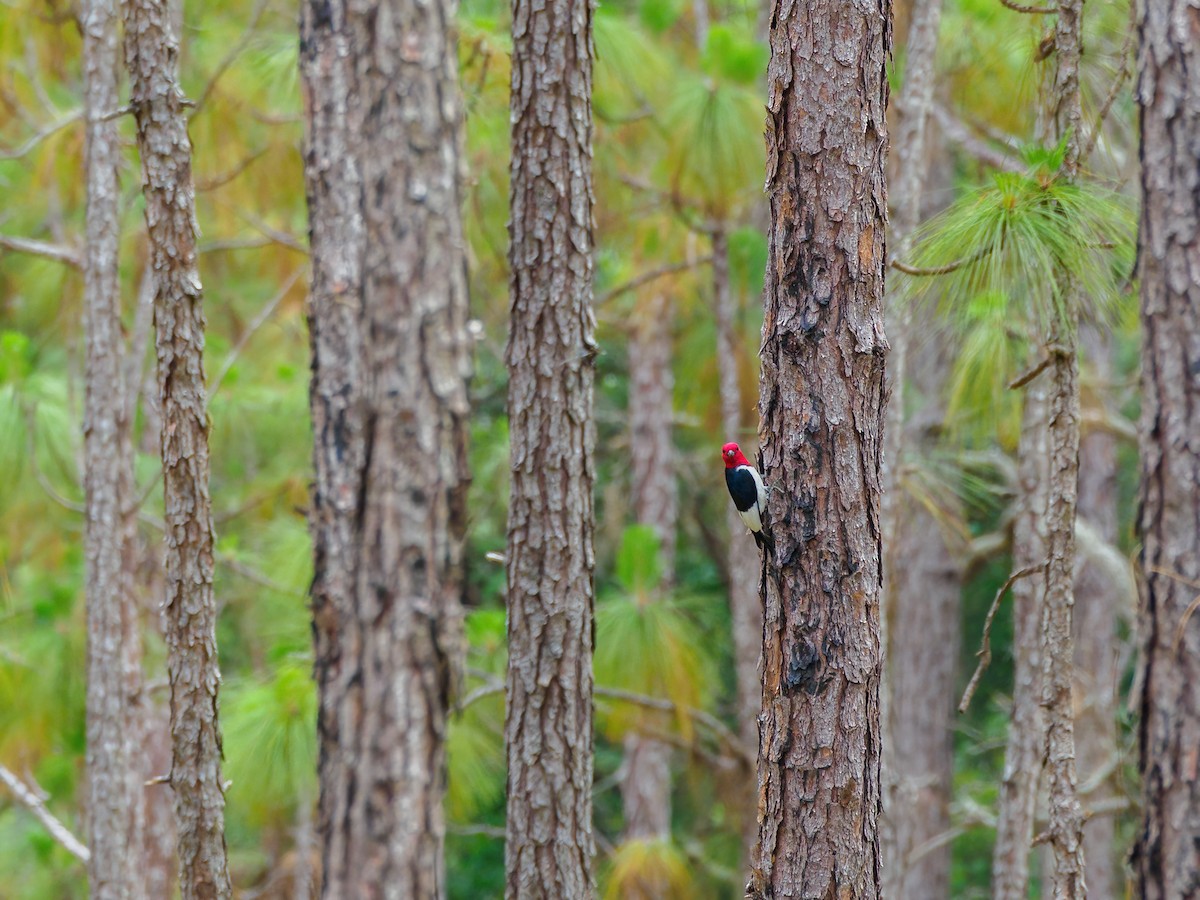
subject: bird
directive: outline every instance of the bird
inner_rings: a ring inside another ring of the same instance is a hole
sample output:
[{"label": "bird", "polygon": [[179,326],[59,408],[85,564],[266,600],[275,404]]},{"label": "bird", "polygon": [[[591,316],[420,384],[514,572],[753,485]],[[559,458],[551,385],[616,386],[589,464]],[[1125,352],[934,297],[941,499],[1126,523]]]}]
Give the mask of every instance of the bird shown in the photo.
[{"label": "bird", "polygon": [[768,490],[756,468],[745,457],[737,443],[731,442],[722,446],[722,457],[725,468],[726,484],[739,516],[750,531],[759,547],[768,550],[774,550],[774,540],[764,524],[768,495]]}]

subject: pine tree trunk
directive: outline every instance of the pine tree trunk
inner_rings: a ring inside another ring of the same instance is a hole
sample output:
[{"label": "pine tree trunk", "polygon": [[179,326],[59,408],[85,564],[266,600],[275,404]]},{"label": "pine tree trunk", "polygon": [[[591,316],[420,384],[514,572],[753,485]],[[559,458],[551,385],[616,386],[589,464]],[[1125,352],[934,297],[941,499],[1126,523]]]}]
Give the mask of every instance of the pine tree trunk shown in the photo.
[{"label": "pine tree trunk", "polygon": [[460,108],[451,2],[313,0],[301,11],[301,70],[310,101],[305,166],[313,266],[310,306],[315,482],[311,519],[314,542],[313,613],[318,690],[319,796],[317,826],[322,856],[323,898],[444,897],[444,811],[447,715],[462,654],[462,544],[465,530],[467,382],[470,373],[464,245],[460,208]]},{"label": "pine tree trunk", "polygon": [[230,897],[231,892],[224,835],[224,800],[217,694],[220,680],[215,632],[216,606],[213,594],[213,527],[209,486],[209,448],[203,356],[205,321],[196,253],[196,228],[190,142],[177,75],[178,44],[162,0],[130,0],[126,8],[125,53],[142,164],[145,213],[155,280],[155,323],[162,424],[166,544],[166,637],[171,695],[172,762],[169,780],[175,797],[182,900]]},{"label": "pine tree trunk", "polygon": [[1200,395],[1197,382],[1199,337],[1200,281],[1195,262],[1200,256],[1200,196],[1197,192],[1196,148],[1200,142],[1200,11],[1184,0],[1149,0],[1141,7],[1138,98],[1141,106],[1142,210],[1139,240],[1142,328],[1142,411],[1139,439],[1142,467],[1138,529],[1142,544],[1143,605],[1140,626],[1142,644],[1140,762],[1143,779],[1143,820],[1133,859],[1138,896],[1150,900],[1196,896],[1200,891],[1200,816],[1200,617],[1195,600],[1200,574]]},{"label": "pine tree trunk", "polygon": [[[1065,321],[1055,321],[1046,348],[1053,358],[1048,425],[1050,460],[1047,494],[1045,600],[1042,631],[1043,703],[1046,713],[1045,765],[1048,793],[1048,839],[1054,853],[1054,897],[1058,900],[1082,900],[1086,895],[1082,834],[1083,814],[1077,793],[1075,757],[1073,687],[1074,644],[1073,631],[1076,509],[1079,471],[1080,405],[1077,335],[1079,316],[1076,289],[1064,272],[1052,288],[1062,293],[1061,303],[1054,306]],[[1061,177],[1072,181],[1077,175],[1082,117],[1079,78],[1082,0],[1061,0],[1055,25],[1054,130],[1067,142]]]},{"label": "pine tree trunk", "polygon": [[876,898],[880,890],[880,747],[878,602],[881,583],[880,470],[885,399],[882,306],[885,262],[886,63],[890,50],[890,2],[856,6],[843,0],[807,0],[805,4],[778,5],[772,18],[767,129],[767,185],[771,211],[763,334],[760,412],[765,480],[773,487],[768,511],[777,547],[764,566],[763,709],[759,761],[759,832],[748,891],[751,897]]},{"label": "pine tree trunk", "polygon": [[569,0],[547,5],[514,0],[511,108],[512,146],[510,193],[510,331],[507,350],[511,480],[507,541],[508,647],[506,741],[508,760],[506,846],[507,897],[512,898],[584,898],[593,894],[592,776],[593,772],[592,652],[594,637],[594,445],[593,396],[594,370],[592,166],[592,9],[588,0]]},{"label": "pine tree trunk", "polygon": [[[1012,703],[992,862],[992,900],[1027,900],[1030,850],[1033,834],[1035,801],[1041,769],[1043,722],[1041,706],[1042,663],[1040,638],[1045,584],[1040,572],[1015,580],[1011,595],[1013,622],[1013,682]],[[1018,511],[1013,524],[1012,552],[1014,573],[1045,565],[1046,551],[1044,528],[1048,474],[1047,423],[1047,393],[1044,379],[1036,379],[1025,388],[1024,409],[1018,453]]]},{"label": "pine tree trunk", "polygon": [[[660,540],[661,587],[664,592],[674,583],[678,504],[672,436],[673,400],[671,305],[666,295],[653,294],[641,300],[635,313],[629,349],[629,405],[631,452],[631,491],[636,522],[651,526]],[[621,788],[625,839],[662,838],[670,836],[671,812],[671,747],[666,742],[634,732],[626,736]]]},{"label": "pine tree trunk", "polygon": [[116,122],[106,116],[118,107],[119,42],[117,9],[113,0],[86,0],[81,10],[87,130],[87,242],[85,260],[86,391],[84,436],[85,454],[88,666],[87,671],[87,745],[89,896],[135,900],[143,896],[141,864],[143,790],[136,761],[135,724],[140,681],[140,630],[133,588],[133,445],[120,312],[119,257],[119,165],[121,154]]},{"label": "pine tree trunk", "polygon": [[[1073,624],[1075,639],[1075,688],[1079,699],[1076,728],[1079,779],[1084,784],[1103,775],[1100,783],[1088,796],[1088,807],[1113,796],[1107,785],[1117,760],[1116,723],[1115,621],[1120,602],[1118,587],[1096,562],[1077,555],[1075,573],[1076,613]],[[1117,543],[1117,475],[1116,440],[1112,434],[1096,429],[1080,437],[1079,515],[1095,529],[1099,537],[1110,544]],[[1084,847],[1089,900],[1113,900],[1121,894],[1114,863],[1118,855],[1113,816],[1102,815],[1087,819],[1084,828]],[[1098,329],[1089,326],[1082,334],[1094,378],[1102,383],[1109,379],[1111,370],[1108,359],[1112,348]]]},{"label": "pine tree trunk", "polygon": [[[932,641],[932,635],[958,637],[956,568],[935,521],[915,503],[905,501],[899,476],[904,447],[922,439],[915,429],[905,430],[905,396],[912,314],[909,306],[892,297],[885,311],[890,347],[881,518],[884,541],[884,586],[881,596],[881,642],[886,650],[881,695],[881,717],[884,729],[882,760],[884,799],[881,832],[885,897],[945,895],[949,849],[928,854],[911,870],[907,856],[924,841],[945,830],[948,798],[939,777],[947,775],[945,760],[953,713],[954,654],[929,653],[930,646],[954,646]],[[932,104],[941,0],[919,0],[913,4],[906,45],[903,90],[897,99],[897,141],[893,160],[896,176],[890,195],[893,211],[890,235],[894,255],[906,259],[920,218],[927,171],[927,125]],[[895,564],[905,559],[904,572]]]}]

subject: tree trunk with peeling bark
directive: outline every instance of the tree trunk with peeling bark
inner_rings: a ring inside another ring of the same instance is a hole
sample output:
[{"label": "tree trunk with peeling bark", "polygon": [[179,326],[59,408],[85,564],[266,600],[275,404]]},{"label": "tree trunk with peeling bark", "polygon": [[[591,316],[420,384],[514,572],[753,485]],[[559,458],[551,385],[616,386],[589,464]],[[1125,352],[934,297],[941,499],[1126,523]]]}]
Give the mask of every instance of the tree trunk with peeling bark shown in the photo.
[{"label": "tree trunk with peeling bark", "polygon": [[1047,392],[1043,379],[1036,379],[1026,387],[1017,466],[1018,510],[1013,524],[1012,559],[1014,573],[1035,567],[1038,571],[1013,582],[1011,597],[1013,624],[1013,692],[992,862],[992,900],[1026,900],[1028,893],[1030,848],[1033,835],[1035,803],[1041,768],[1043,721],[1040,703],[1042,670],[1040,638],[1045,584],[1040,570],[1046,557],[1044,524],[1047,480]]},{"label": "tree trunk with peeling bark", "polygon": [[880,890],[880,647],[878,604],[882,573],[880,509],[885,343],[882,318],[887,217],[885,180],[887,82],[884,71],[890,51],[890,2],[855,5],[844,0],[778,4],[772,17],[767,128],[767,188],[771,206],[760,395],[763,475],[772,488],[768,511],[777,549],[765,562],[762,724],[759,757],[759,833],[747,892],[751,897],[876,898]]},{"label": "tree trunk with peeling bark", "polygon": [[592,775],[593,771],[592,653],[594,638],[594,379],[592,133],[592,8],[589,0],[569,0],[547,5],[514,0],[511,90],[512,151],[510,189],[510,329],[507,349],[511,482],[507,535],[508,668],[505,736],[507,749],[506,896],[510,898],[590,897],[593,893]]},{"label": "tree trunk with peeling bark", "polygon": [[313,614],[318,691],[319,795],[317,822],[325,899],[445,896],[444,850],[447,718],[462,654],[462,546],[466,525],[468,380],[467,293],[460,181],[461,108],[457,81],[452,2],[400,0],[360,3],[314,0],[301,10],[301,71],[309,100],[305,162],[313,268],[309,308],[313,377],[310,400],[314,431],[315,488],[310,519],[314,542]]},{"label": "tree trunk with peeling bark", "polygon": [[1143,780],[1143,821],[1133,857],[1138,896],[1150,900],[1196,896],[1200,891],[1200,710],[1200,613],[1196,609],[1196,585],[1200,580],[1200,390],[1196,377],[1200,367],[1200,278],[1195,261],[1200,257],[1200,196],[1197,192],[1196,148],[1200,142],[1200,10],[1186,0],[1149,0],[1141,7],[1138,97],[1141,108],[1142,209],[1139,239],[1142,329],[1142,410],[1139,439],[1142,467],[1138,529],[1142,543],[1141,680],[1140,764]]},{"label": "tree trunk with peeling bark", "polygon": [[125,352],[120,313],[119,256],[119,165],[121,154],[116,122],[106,116],[117,108],[120,55],[117,8],[113,0],[86,0],[81,10],[87,132],[87,198],[85,272],[86,389],[84,435],[86,510],[85,537],[87,578],[87,745],[89,896],[133,900],[142,897],[142,781],[136,761],[140,749],[135,741],[136,709],[140,687],[140,627],[133,588],[134,539],[132,418],[125,375]]},{"label": "tree trunk with peeling bark", "polygon": [[172,763],[169,779],[175,796],[181,893],[184,900],[230,897],[231,892],[224,833],[224,795],[217,695],[220,680],[215,632],[216,606],[213,594],[213,526],[209,486],[209,448],[203,356],[205,321],[196,252],[196,226],[190,143],[177,71],[178,43],[168,21],[168,8],[161,0],[130,0],[125,9],[125,52],[142,167],[145,214],[155,282],[154,314],[161,404],[166,539],[166,637],[171,698]]}]

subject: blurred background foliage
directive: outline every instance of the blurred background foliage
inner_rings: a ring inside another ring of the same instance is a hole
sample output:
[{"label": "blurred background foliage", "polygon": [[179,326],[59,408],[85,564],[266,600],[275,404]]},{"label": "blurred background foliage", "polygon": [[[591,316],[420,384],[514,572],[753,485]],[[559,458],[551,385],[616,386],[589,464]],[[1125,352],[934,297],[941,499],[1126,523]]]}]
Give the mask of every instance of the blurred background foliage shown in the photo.
[{"label": "blurred background foliage", "polygon": [[[753,407],[765,249],[762,130],[767,50],[759,32],[765,12],[743,0],[708,0],[705,24],[686,0],[610,0],[596,9],[595,138],[597,371],[597,681],[610,694],[597,697],[596,824],[601,892],[699,898],[741,896],[745,782],[717,764],[723,728],[737,730],[723,550],[726,498],[717,457],[721,433],[716,366],[735,366],[748,410]],[[183,8],[182,79],[189,98],[207,316],[217,568],[230,849],[235,883],[248,896],[268,896],[289,858],[297,822],[310,821],[315,792],[314,694],[306,592],[312,571],[305,512],[311,475],[304,306],[307,267],[296,5],[288,0],[187,0]],[[1136,157],[1134,109],[1127,86],[1116,94],[1083,186],[1054,198],[1082,206],[1076,231],[1063,235],[1019,210],[1042,185],[1028,154],[1038,108],[1036,54],[1045,23],[1012,14],[994,0],[948,0],[942,24],[937,103],[1015,167],[999,174],[936,132],[926,208],[951,210],[927,227],[916,264],[936,266],[975,253],[1010,218],[1031,233],[1006,247],[992,273],[947,293],[942,282],[919,286],[938,301],[916,306],[918,333],[940,329],[959,336],[943,449],[907,481],[929,507],[961,510],[950,524],[967,540],[1004,528],[1020,402],[1004,385],[1027,368],[1029,349],[1020,285],[1066,254],[1084,277],[1101,272],[1118,367],[1094,392],[1128,420],[1136,417],[1136,344],[1128,295],[1129,179]],[[0,246],[0,761],[42,789],[55,815],[81,832],[84,758],[84,624],[81,501],[82,273],[70,264]],[[496,0],[464,0],[459,13],[459,49],[466,114],[466,210],[472,313],[480,323],[473,389],[466,686],[450,731],[447,866],[452,898],[503,895],[503,570],[486,556],[503,550],[508,453],[503,354],[507,314],[508,6]],[[80,248],[85,201],[79,31],[62,0],[9,0],[0,9],[0,235]],[[630,525],[627,327],[650,288],[671,298],[675,415],[681,504],[675,585],[660,597],[654,532]],[[986,897],[993,811],[1007,725],[1011,627],[1002,615],[992,635],[998,653],[956,735],[952,897]],[[675,744],[671,840],[623,843],[617,782],[623,734],[631,725],[665,732]],[[34,899],[84,896],[84,870],[0,792],[0,895]],[[163,678],[155,593],[160,505],[151,353],[136,347],[143,393],[137,433],[147,680]],[[122,118],[122,275],[127,333],[134,336],[146,248],[132,121]],[[1124,56],[1128,9],[1122,3],[1088,6],[1084,88],[1088,121],[1104,103]],[[961,680],[971,673],[983,615],[1010,566],[1003,543],[971,568],[962,607]],[[710,258],[713,225],[727,231],[740,346],[736,360],[717,360]],[[1122,550],[1128,553],[1135,459],[1129,444],[1121,450]],[[898,0],[895,90],[900,90],[908,2]],[[621,691],[669,702],[655,706],[621,699]]]}]

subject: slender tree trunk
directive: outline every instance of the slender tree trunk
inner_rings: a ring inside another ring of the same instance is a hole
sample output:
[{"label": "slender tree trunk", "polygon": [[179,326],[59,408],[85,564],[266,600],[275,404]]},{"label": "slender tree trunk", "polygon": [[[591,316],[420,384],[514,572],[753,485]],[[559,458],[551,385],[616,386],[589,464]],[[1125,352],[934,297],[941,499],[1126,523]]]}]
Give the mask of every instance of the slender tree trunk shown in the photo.
[{"label": "slender tree trunk", "polygon": [[[1079,699],[1077,721],[1078,774],[1083,784],[1099,778],[1100,782],[1089,795],[1089,806],[1113,796],[1106,784],[1117,763],[1116,724],[1115,621],[1120,602],[1119,587],[1095,561],[1077,555],[1075,573],[1076,613],[1073,624],[1075,639],[1075,689]],[[1105,431],[1093,430],[1080,439],[1079,515],[1094,527],[1099,537],[1110,544],[1116,544],[1117,475],[1116,438]],[[1089,818],[1084,825],[1084,847],[1089,900],[1113,900],[1121,894],[1114,863],[1117,854],[1114,816],[1102,815]],[[1095,377],[1102,382],[1110,378],[1109,343],[1097,328],[1089,327],[1082,334]]]},{"label": "slender tree trunk", "polygon": [[465,530],[467,383],[470,373],[464,245],[460,208],[460,109],[451,2],[313,0],[301,11],[301,72],[310,98],[305,167],[313,266],[309,311],[313,375],[311,393],[316,477],[311,520],[314,542],[313,612],[318,690],[319,796],[317,825],[322,853],[323,898],[444,897],[444,816],[446,720],[462,652],[462,543]]},{"label": "slender tree trunk", "polygon": [[[1042,663],[1040,639],[1045,581],[1039,573],[1018,579],[1012,586],[1013,634],[1013,693],[993,855],[992,878],[992,900],[1027,900],[1030,850],[1033,833],[1035,802],[1041,768],[1043,722],[1040,704]],[[1045,520],[1048,455],[1047,444],[1047,392],[1043,379],[1036,379],[1025,388],[1024,409],[1018,453],[1018,511],[1013,524],[1013,572],[1043,566],[1046,556],[1044,524]]]},{"label": "slender tree trunk", "polygon": [[140,685],[140,633],[133,591],[133,450],[120,313],[118,164],[121,156],[116,122],[106,116],[117,108],[119,63],[118,14],[113,0],[86,0],[81,10],[87,130],[87,242],[85,258],[86,391],[84,436],[85,455],[88,651],[87,696],[89,896],[133,900],[141,897],[142,786],[137,777],[133,724]]},{"label": "slender tree trunk", "polygon": [[1200,256],[1200,196],[1197,192],[1196,148],[1200,142],[1200,10],[1184,0],[1149,0],[1141,7],[1138,99],[1141,107],[1142,209],[1139,240],[1142,329],[1142,414],[1139,435],[1142,470],[1138,524],[1142,545],[1143,603],[1140,628],[1142,642],[1140,764],[1143,780],[1143,821],[1133,858],[1138,896],[1150,900],[1197,896],[1200,888],[1200,780],[1200,619],[1195,600],[1200,572],[1200,400],[1197,377],[1200,336],[1200,280],[1195,263]]},{"label": "slender tree trunk", "polygon": [[[759,555],[755,544],[731,504],[727,504],[729,593],[737,688],[739,733],[746,747],[755,748],[758,742],[758,715],[761,708],[762,688],[759,667],[762,645],[762,611],[758,592],[759,574]],[[720,399],[724,441],[738,439],[741,433],[743,406],[738,376],[741,342],[736,324],[737,308],[730,289],[728,240],[724,230],[713,233],[713,270],[717,335],[717,352]],[[743,443],[743,449],[749,459],[755,459],[755,449]]]},{"label": "slender tree trunk", "polygon": [[[1046,589],[1042,632],[1043,702],[1046,712],[1045,762],[1048,787],[1048,839],[1054,853],[1054,898],[1064,900],[1086,897],[1082,834],[1083,812],[1077,795],[1074,733],[1073,682],[1074,646],[1072,624],[1074,601],[1075,533],[1079,465],[1078,300],[1075,287],[1064,273],[1054,288],[1062,292],[1063,320],[1052,329],[1047,349],[1053,356],[1052,383],[1048,418],[1050,462],[1047,501],[1047,536]],[[1079,78],[1082,0],[1061,0],[1055,26],[1054,120],[1056,133],[1067,140],[1061,176],[1072,181],[1077,175],[1082,117]]]},{"label": "slender tree trunk", "polygon": [[196,227],[190,144],[177,75],[178,44],[162,0],[130,0],[126,8],[125,53],[131,80],[131,104],[136,118],[152,265],[155,275],[155,328],[162,416],[162,446],[166,535],[166,636],[171,694],[172,763],[169,781],[174,792],[183,900],[230,897],[231,890],[224,837],[224,795],[217,707],[219,676],[215,630],[216,606],[213,594],[213,528],[209,487],[209,451],[203,354],[205,323],[196,253]]},{"label": "slender tree trunk", "polygon": [[[642,300],[635,314],[629,350],[630,389],[629,404],[632,467],[631,490],[636,522],[652,526],[660,541],[661,587],[666,592],[674,582],[678,505],[672,435],[673,401],[671,306],[667,295],[653,294]],[[671,821],[671,747],[666,742],[632,732],[626,736],[621,791],[625,839],[669,838]]]},{"label": "slender tree trunk", "polygon": [[875,898],[880,892],[880,734],[879,681],[881,668],[878,602],[881,587],[880,472],[885,399],[882,306],[885,262],[886,63],[890,50],[890,2],[857,5],[841,0],[809,0],[777,7],[772,17],[767,132],[767,185],[771,211],[763,334],[760,412],[765,480],[773,487],[768,510],[777,548],[764,562],[764,688],[759,764],[759,833],[748,891],[751,897]]},{"label": "slender tree trunk", "polygon": [[[881,643],[886,652],[881,689],[881,714],[884,730],[882,761],[884,800],[881,830],[885,897],[939,896],[919,890],[945,892],[946,883],[938,868],[949,861],[946,853],[928,854],[909,878],[908,854],[945,828],[945,805],[938,777],[945,772],[944,760],[952,716],[953,654],[928,655],[933,630],[957,634],[955,569],[936,523],[914,503],[906,503],[900,488],[899,472],[904,446],[920,436],[905,433],[905,389],[912,315],[909,307],[893,298],[885,312],[891,350],[888,371],[889,391],[883,463],[882,531],[884,536],[884,586],[881,596]],[[898,119],[890,238],[896,256],[908,257],[913,233],[920,220],[927,168],[927,125],[932,104],[941,0],[918,0],[913,6],[906,44],[903,90],[897,99]],[[899,572],[895,560],[906,559],[905,572]],[[910,894],[905,885],[921,889]],[[905,527],[900,529],[902,507]]]},{"label": "slender tree trunk", "polygon": [[549,5],[514,0],[511,107],[512,149],[510,192],[510,328],[508,348],[511,485],[507,539],[508,647],[506,741],[508,761],[506,847],[507,897],[512,898],[588,897],[593,893],[592,776],[593,772],[592,653],[594,637],[594,445],[593,396],[594,370],[592,166],[592,8],[589,0],[567,0]]}]

